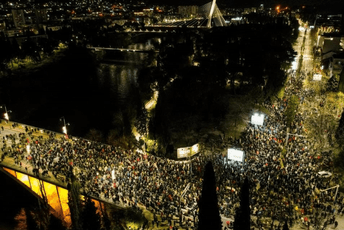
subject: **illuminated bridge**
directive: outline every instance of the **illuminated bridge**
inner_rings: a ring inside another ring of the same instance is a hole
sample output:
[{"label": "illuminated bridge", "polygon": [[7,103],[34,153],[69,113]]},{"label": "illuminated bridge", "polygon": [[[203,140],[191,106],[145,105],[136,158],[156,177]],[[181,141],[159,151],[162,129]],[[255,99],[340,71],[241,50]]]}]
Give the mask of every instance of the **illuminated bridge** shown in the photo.
[{"label": "illuminated bridge", "polygon": [[113,51],[130,52],[142,52],[146,53],[153,52],[157,53],[160,51],[155,50],[139,49],[124,48],[120,48],[104,47],[92,47],[90,46],[86,48],[97,51],[105,50],[109,51]]},{"label": "illuminated bridge", "polygon": [[181,209],[184,216],[183,226],[194,226],[197,214],[197,201],[202,185],[197,175],[201,176],[201,163],[191,166],[194,161],[175,161],[144,154],[140,151],[127,150],[100,143],[90,141],[85,139],[67,136],[62,134],[22,124],[0,121],[1,138],[0,147],[0,170],[15,179],[39,198],[45,195],[50,206],[56,215],[70,225],[71,219],[68,203],[68,193],[67,186],[71,181],[72,174],[76,177],[81,186],[80,194],[82,194],[81,199],[85,196],[91,197],[100,212],[102,208],[102,201],[123,207],[134,206],[146,209],[154,213],[163,213],[165,221],[172,220],[175,226],[179,226],[179,215]]},{"label": "illuminated bridge", "polygon": [[212,1],[199,7],[199,15],[202,17],[189,20],[180,20],[170,23],[164,23],[156,25],[154,26],[171,27],[182,27],[184,26],[188,28],[195,28],[193,27],[202,28],[206,28],[219,27],[226,26],[226,23],[221,12],[218,7],[215,0]]}]

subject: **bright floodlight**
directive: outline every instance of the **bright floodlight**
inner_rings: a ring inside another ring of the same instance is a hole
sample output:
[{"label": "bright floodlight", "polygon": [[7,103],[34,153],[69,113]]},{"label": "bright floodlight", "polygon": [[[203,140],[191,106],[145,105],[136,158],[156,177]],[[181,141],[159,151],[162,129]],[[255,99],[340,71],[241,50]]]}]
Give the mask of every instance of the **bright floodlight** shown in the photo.
[{"label": "bright floodlight", "polygon": [[261,127],[264,123],[264,114],[262,114],[254,113],[251,118],[251,124],[256,125],[261,125]]},{"label": "bright floodlight", "polygon": [[7,112],[3,114],[5,115],[4,116],[5,120],[9,121],[9,116]]},{"label": "bright floodlight", "polygon": [[228,150],[228,159],[232,160],[237,161],[243,162],[244,160],[244,151],[239,150],[231,148],[229,149]]},{"label": "bright floodlight", "polygon": [[67,130],[66,126],[63,126],[62,129],[63,133],[66,134],[67,134]]},{"label": "bright floodlight", "polygon": [[292,68],[293,70],[297,70],[298,66],[298,64],[296,60],[295,59],[292,63]]}]

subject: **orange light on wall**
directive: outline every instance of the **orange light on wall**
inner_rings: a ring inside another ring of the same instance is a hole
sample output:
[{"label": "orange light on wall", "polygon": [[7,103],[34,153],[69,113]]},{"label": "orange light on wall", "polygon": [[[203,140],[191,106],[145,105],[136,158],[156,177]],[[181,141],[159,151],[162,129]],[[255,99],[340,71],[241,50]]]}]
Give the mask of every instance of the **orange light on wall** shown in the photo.
[{"label": "orange light on wall", "polygon": [[102,215],[102,210],[104,210],[104,205],[97,200],[93,199],[91,199],[92,203],[93,201],[97,210],[97,213],[100,215]]},{"label": "orange light on wall", "polygon": [[59,219],[63,219],[68,226],[72,225],[71,224],[70,210],[68,204],[68,190],[47,182],[42,181],[38,179],[16,171],[3,167],[4,170],[16,178],[28,187],[35,193],[42,197],[42,189],[45,194],[49,205],[54,209]]},{"label": "orange light on wall", "polygon": [[3,169],[13,176],[16,177],[16,172],[13,170],[3,167]]}]

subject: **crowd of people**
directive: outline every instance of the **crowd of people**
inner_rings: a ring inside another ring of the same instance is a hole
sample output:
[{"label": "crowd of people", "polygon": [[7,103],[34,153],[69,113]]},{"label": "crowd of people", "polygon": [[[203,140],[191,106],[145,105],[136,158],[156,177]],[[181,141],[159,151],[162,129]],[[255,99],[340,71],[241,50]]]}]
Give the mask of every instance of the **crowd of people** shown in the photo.
[{"label": "crowd of people", "polygon": [[[213,161],[216,178],[219,207],[222,216],[233,219],[240,202],[240,189],[246,176],[250,182],[250,205],[252,217],[251,222],[252,229],[281,229],[286,220],[289,225],[301,223],[306,226],[314,226],[325,229],[327,225],[337,223],[333,214],[343,212],[343,197],[339,196],[335,197],[335,190],[322,191],[338,181],[338,177],[323,178],[318,172],[322,170],[331,170],[332,157],[331,153],[317,153],[311,150],[311,143],[306,139],[303,125],[304,121],[302,114],[297,113],[288,134],[285,113],[289,99],[285,98],[271,102],[267,101],[262,104],[271,114],[266,115],[263,126],[248,125],[239,139],[225,138],[223,146],[241,149],[245,154],[245,162],[231,161],[220,152],[202,152],[187,161],[177,161],[146,154],[141,151],[124,149],[80,138],[61,136],[45,130],[44,137],[40,134],[40,130],[27,126],[22,133],[3,136],[1,151],[1,161],[10,156],[17,165],[30,173],[45,177],[53,176],[62,183],[68,183],[74,175],[80,183],[83,193],[119,205],[135,207],[145,207],[154,214],[154,219],[150,226],[155,225],[182,226],[186,229],[194,229],[198,222],[198,203],[202,188],[203,168],[208,161]],[[301,101],[306,100],[308,95],[302,88],[302,83],[305,73],[298,78],[292,76],[285,88],[286,95],[297,95]],[[266,218],[271,220],[268,227],[263,223]]]}]

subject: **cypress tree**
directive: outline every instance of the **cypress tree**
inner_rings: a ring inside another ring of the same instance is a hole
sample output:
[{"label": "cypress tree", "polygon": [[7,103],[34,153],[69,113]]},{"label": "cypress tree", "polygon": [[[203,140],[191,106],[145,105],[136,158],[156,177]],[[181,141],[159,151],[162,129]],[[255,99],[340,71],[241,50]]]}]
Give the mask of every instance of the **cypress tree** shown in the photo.
[{"label": "cypress tree", "polygon": [[61,220],[53,215],[51,213],[50,218],[50,219],[48,227],[49,230],[66,230],[66,229],[63,225]]},{"label": "cypress tree", "polygon": [[82,222],[83,230],[100,230],[101,226],[101,221],[100,217],[98,213],[96,213],[97,210],[94,203],[91,199],[91,198],[86,197],[85,200],[85,205],[81,215],[82,219]]},{"label": "cypress tree", "polygon": [[246,177],[243,185],[241,190],[240,197],[240,208],[237,209],[235,217],[234,226],[234,230],[250,230],[250,215],[249,198],[250,200],[249,193],[249,185],[248,178]]},{"label": "cypress tree", "polygon": [[205,167],[202,192],[199,203],[199,217],[198,230],[210,230],[208,229],[217,230],[222,230],[222,223],[218,207],[218,201],[216,191],[216,186],[215,175],[213,167],[211,162],[208,162]]},{"label": "cypress tree", "polygon": [[285,223],[283,227],[283,230],[289,230],[287,222],[287,220],[285,220]]},{"label": "cypress tree", "polygon": [[28,208],[25,208],[26,220],[27,230],[37,230],[39,229],[37,223],[33,217],[32,213],[31,212]]},{"label": "cypress tree", "polygon": [[81,187],[78,181],[77,182],[74,176],[72,176],[72,183],[68,185],[69,190],[68,193],[68,203],[70,210],[71,213],[72,227],[75,230],[81,230],[80,215],[81,204],[80,197],[80,187]]},{"label": "cypress tree", "polygon": [[344,143],[344,109],[341,115],[341,119],[340,117],[338,128],[337,128],[335,136],[338,143],[339,144],[342,146]]}]

